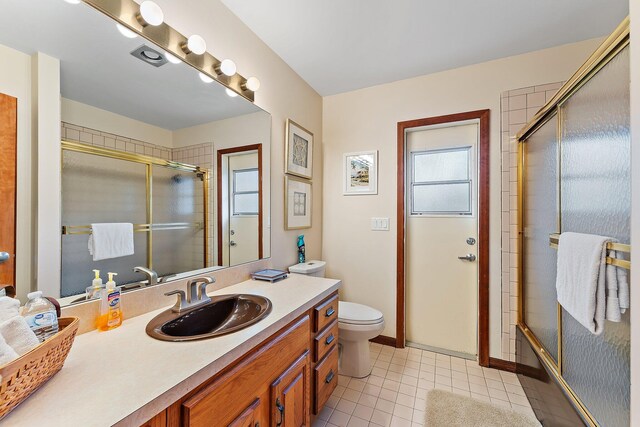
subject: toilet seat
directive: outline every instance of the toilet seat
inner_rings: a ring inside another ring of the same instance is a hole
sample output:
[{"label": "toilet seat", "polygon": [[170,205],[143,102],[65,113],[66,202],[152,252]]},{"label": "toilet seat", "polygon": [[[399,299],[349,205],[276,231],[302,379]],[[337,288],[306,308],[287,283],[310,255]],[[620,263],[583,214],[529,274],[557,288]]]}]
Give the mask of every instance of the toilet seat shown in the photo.
[{"label": "toilet seat", "polygon": [[384,321],[383,314],[379,311],[366,305],[349,302],[339,301],[338,319],[339,323],[354,325],[371,325],[378,324]]}]

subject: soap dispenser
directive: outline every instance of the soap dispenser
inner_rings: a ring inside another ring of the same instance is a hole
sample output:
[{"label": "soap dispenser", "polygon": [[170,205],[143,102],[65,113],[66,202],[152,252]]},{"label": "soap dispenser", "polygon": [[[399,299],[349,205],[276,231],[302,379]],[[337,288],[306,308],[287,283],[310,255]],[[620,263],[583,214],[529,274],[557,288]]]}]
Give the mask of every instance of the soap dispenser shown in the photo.
[{"label": "soap dispenser", "polygon": [[98,328],[103,331],[107,331],[119,327],[122,323],[123,318],[121,306],[121,292],[112,277],[118,274],[116,273],[108,272],[109,280],[106,285],[106,290],[102,293],[101,304],[101,314],[98,320]]},{"label": "soap dispenser", "polygon": [[91,286],[86,288],[86,299],[89,300],[100,298],[103,291],[105,287],[102,280],[100,276],[100,270],[93,269],[95,276],[92,282]]}]

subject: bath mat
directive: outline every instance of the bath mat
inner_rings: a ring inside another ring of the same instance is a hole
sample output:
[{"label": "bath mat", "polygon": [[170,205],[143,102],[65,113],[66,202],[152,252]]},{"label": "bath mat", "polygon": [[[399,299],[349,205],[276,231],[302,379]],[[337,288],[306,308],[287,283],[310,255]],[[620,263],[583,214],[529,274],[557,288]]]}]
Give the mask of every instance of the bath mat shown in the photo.
[{"label": "bath mat", "polygon": [[489,403],[441,390],[432,390],[427,394],[425,414],[425,427],[511,427],[515,426],[522,427],[541,427],[540,423],[531,415],[524,414]]}]

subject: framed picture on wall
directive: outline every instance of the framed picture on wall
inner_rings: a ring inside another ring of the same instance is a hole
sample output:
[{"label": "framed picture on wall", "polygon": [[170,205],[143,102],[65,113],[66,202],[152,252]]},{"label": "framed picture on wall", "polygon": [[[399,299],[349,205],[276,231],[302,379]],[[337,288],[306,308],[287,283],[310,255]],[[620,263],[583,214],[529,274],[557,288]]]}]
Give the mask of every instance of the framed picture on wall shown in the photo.
[{"label": "framed picture on wall", "polygon": [[313,134],[305,129],[301,126],[289,119],[286,124],[286,152],[285,173],[309,179],[312,178],[313,150]]},{"label": "framed picture on wall", "polygon": [[378,151],[362,151],[364,152],[345,153],[343,165],[344,174],[343,179],[343,195],[368,195],[377,194]]},{"label": "framed picture on wall", "polygon": [[307,228],[311,228],[311,218],[312,186],[311,182],[290,176],[285,176],[285,229],[290,230]]}]

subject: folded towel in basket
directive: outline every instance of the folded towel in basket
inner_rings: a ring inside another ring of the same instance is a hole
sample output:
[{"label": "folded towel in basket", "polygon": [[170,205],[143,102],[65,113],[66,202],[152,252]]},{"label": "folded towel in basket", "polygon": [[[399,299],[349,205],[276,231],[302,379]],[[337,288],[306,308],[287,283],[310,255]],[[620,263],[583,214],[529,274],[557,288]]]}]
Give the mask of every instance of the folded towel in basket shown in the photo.
[{"label": "folded towel in basket", "polygon": [[[8,363],[18,358],[19,356],[17,352],[13,348],[7,344],[6,340],[0,335],[0,366]],[[1,382],[1,376],[0,379]]]},{"label": "folded towel in basket", "polygon": [[11,318],[19,315],[20,302],[18,299],[6,296],[2,296],[0,299],[0,323]]},{"label": "folded towel in basket", "polygon": [[24,317],[20,316],[16,316],[0,323],[0,333],[4,338],[9,346],[13,348],[17,354],[21,356],[40,344],[40,341],[27,323]]},{"label": "folded towel in basket", "polygon": [[127,256],[134,254],[134,247],[133,224],[129,223],[97,223],[91,225],[92,232],[89,238],[88,245],[89,252],[93,257],[93,261],[108,259]]}]

